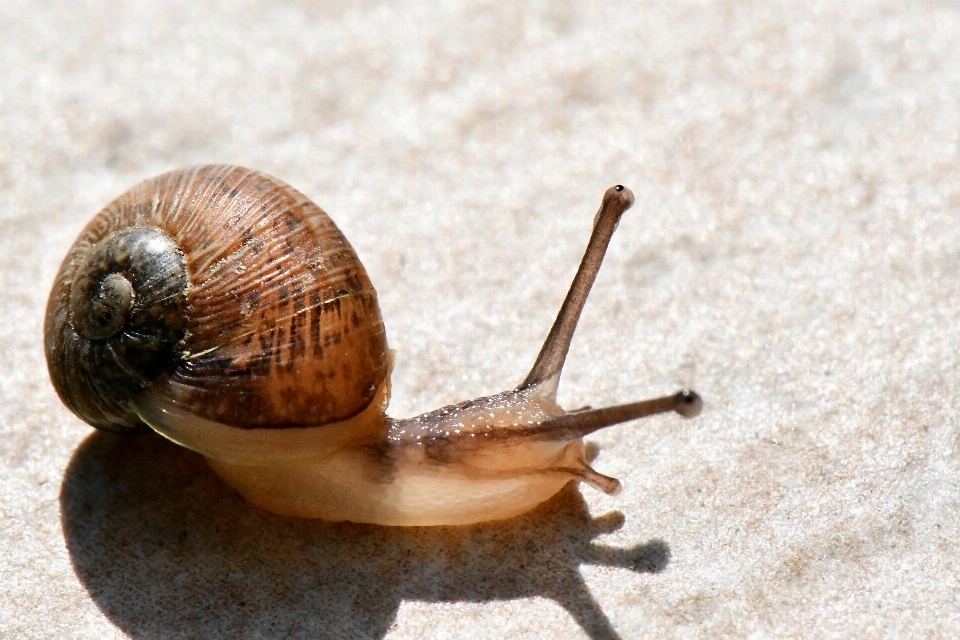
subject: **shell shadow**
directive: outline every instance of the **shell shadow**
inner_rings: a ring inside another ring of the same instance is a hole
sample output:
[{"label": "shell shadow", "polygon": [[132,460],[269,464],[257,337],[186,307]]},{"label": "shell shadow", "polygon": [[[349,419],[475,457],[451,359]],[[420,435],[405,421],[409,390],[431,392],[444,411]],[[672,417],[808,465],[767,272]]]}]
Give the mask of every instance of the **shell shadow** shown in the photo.
[{"label": "shell shadow", "polygon": [[317,638],[382,638],[388,631],[402,601],[479,602],[538,596],[551,598],[564,607],[591,638],[618,638],[617,633],[583,582],[578,568],[584,563],[620,567],[639,572],[660,572],[670,563],[669,545],[657,539],[625,550],[592,544],[593,537],[622,527],[623,515],[615,511],[594,520],[573,484],[536,510],[512,521],[462,527],[396,528],[284,518],[253,508],[217,479],[200,457],[152,434],[125,436],[96,432],[79,447],[69,464],[61,489],[62,526],[75,571],[103,613],[132,638],[216,637]]}]

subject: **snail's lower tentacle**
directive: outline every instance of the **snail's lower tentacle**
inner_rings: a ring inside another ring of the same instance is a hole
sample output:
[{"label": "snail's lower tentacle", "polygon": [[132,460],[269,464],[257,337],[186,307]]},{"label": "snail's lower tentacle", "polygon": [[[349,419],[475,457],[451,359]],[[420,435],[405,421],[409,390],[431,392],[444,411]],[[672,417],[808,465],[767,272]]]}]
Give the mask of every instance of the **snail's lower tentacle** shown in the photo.
[{"label": "snail's lower tentacle", "polygon": [[532,438],[555,439],[573,439],[583,437],[604,428],[629,421],[662,413],[675,412],[686,418],[696,417],[702,409],[702,399],[695,391],[684,389],[672,395],[631,403],[596,409],[589,409],[572,412],[553,418],[521,431],[524,436]]}]

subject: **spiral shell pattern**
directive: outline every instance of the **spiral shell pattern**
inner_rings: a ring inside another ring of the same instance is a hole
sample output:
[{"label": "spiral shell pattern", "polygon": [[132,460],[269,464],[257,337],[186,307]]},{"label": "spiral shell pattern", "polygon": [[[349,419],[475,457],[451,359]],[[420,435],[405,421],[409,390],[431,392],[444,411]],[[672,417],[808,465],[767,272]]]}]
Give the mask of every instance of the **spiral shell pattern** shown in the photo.
[{"label": "spiral shell pattern", "polygon": [[140,427],[135,401],[146,389],[204,418],[242,429],[317,426],[349,418],[366,408],[388,372],[387,342],[374,288],[352,247],[325,212],[289,185],[259,172],[232,166],[203,166],[165,174],[139,184],[106,207],[85,228],[62,264],[48,303],[44,341],[52,381],[61,398],[80,418],[103,429],[124,430]]}]

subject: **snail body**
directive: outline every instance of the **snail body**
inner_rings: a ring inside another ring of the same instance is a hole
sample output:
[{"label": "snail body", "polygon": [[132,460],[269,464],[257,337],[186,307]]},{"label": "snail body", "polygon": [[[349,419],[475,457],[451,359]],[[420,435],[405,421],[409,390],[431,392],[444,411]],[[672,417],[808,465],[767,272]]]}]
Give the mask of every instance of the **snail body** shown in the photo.
[{"label": "snail body", "polygon": [[559,377],[576,324],[619,216],[634,202],[631,192],[619,186],[606,191],[585,258],[537,361],[526,380],[514,389],[399,421],[386,416],[392,360],[375,291],[353,248],[326,213],[291,186],[257,171],[231,166],[204,166],[167,173],[137,185],[99,212],[83,231],[62,264],[48,302],[45,325],[45,347],[51,379],[62,401],[79,417],[97,428],[123,432],[149,428],[205,456],[216,473],[253,503],[278,514],[395,525],[463,524],[511,517],[538,505],[575,478],[614,494],[620,483],[593,470],[586,462],[582,437],[594,430],[645,415],[672,410],[689,417],[698,414],[701,400],[692,392],[603,409],[566,412],[555,402]]}]

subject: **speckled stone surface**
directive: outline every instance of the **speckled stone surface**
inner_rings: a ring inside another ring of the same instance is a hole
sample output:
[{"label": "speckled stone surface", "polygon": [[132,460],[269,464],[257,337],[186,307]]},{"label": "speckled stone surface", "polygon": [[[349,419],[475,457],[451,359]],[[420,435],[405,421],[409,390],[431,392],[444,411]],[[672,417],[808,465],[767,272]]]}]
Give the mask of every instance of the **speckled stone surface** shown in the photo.
[{"label": "speckled stone surface", "polygon": [[[31,638],[462,638],[836,636],[944,637],[960,635],[960,330],[960,5],[954,2],[707,3],[427,2],[1,2],[0,7],[0,480],[0,637]],[[40,337],[45,298],[63,254],[92,213],[137,181],[172,168],[207,162],[243,163],[274,174],[314,198],[349,236],[379,292],[390,343],[398,351],[391,414],[404,416],[514,386],[532,364],[577,265],[602,191],[621,181],[637,193],[637,205],[623,219],[581,323],[560,389],[561,404],[600,406],[693,386],[707,401],[704,414],[691,423],[668,415],[602,431],[596,468],[624,482],[619,497],[572,489],[515,521],[464,528],[394,529],[278,518],[250,506],[217,480],[199,457],[155,437],[96,434],[61,406],[47,378]]]}]

